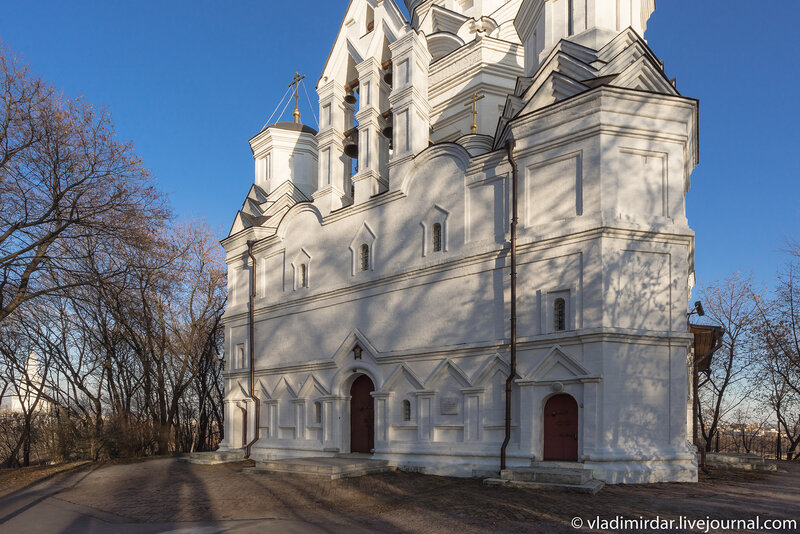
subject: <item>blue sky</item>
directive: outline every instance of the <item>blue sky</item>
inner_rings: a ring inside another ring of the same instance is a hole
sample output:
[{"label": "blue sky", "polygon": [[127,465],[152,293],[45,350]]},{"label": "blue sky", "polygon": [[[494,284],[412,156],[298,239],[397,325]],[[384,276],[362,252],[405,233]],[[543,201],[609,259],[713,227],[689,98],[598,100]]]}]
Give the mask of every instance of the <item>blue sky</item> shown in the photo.
[{"label": "blue sky", "polygon": [[[184,218],[202,217],[224,236],[253,179],[252,159],[247,140],[257,133],[275,109],[295,71],[306,74],[311,95],[347,6],[346,0],[304,2],[114,1],[72,1],[38,0],[34,2],[7,2],[0,23],[0,38],[42,76],[71,96],[84,95],[88,101],[111,109],[120,139],[130,140],[169,196],[177,214]],[[700,164],[694,173],[687,207],[691,224],[697,234],[696,265],[699,282],[710,282],[736,270],[753,271],[758,279],[770,282],[783,259],[782,250],[786,238],[800,239],[800,172],[797,95],[800,84],[796,55],[800,42],[795,26],[800,17],[800,2],[736,0],[660,0],[645,37],[684,95],[700,99]],[[315,124],[305,103],[303,121]]]}]

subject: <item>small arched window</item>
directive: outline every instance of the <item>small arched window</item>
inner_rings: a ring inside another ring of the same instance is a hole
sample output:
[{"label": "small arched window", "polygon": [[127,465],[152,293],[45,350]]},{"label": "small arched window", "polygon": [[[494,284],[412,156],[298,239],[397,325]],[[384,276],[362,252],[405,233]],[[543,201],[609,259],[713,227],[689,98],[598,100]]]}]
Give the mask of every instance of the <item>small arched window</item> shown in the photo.
[{"label": "small arched window", "polygon": [[435,223],[432,228],[433,246],[433,251],[438,252],[442,250],[442,227],[440,223]]},{"label": "small arched window", "polygon": [[315,403],[314,401],[314,413],[313,411],[314,419],[314,423],[316,424],[320,424],[322,420],[322,407],[320,402],[316,401]]},{"label": "small arched window", "polygon": [[299,276],[298,287],[304,288],[308,286],[307,267],[305,264],[301,264],[299,270]]},{"label": "small arched window", "polygon": [[554,329],[556,331],[562,331],[566,330],[566,304],[564,298],[556,298],[553,305]]},{"label": "small arched window", "polygon": [[366,244],[362,244],[360,248],[360,254],[359,259],[360,271],[368,271],[370,266],[369,255],[369,246]]},{"label": "small arched window", "polygon": [[411,419],[411,404],[409,400],[403,400],[402,403],[402,409],[403,421],[410,421]]}]

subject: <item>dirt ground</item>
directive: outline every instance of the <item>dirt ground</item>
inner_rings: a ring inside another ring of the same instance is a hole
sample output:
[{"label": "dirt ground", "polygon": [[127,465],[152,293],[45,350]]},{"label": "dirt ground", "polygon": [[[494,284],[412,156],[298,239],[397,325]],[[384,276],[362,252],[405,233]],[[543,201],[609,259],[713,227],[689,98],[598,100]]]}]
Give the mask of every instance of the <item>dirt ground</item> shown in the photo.
[{"label": "dirt ground", "polygon": [[36,466],[24,468],[11,469],[7,468],[0,469],[0,498],[38,482],[52,477],[59,474],[74,471],[87,465],[89,462],[73,462],[64,464]]},{"label": "dirt ground", "polygon": [[457,532],[461,534],[492,532],[576,532],[569,524],[573,517],[612,519],[617,516],[705,519],[800,519],[800,464],[781,463],[779,473],[726,472],[717,470],[697,484],[672,484],[608,486],[596,496],[558,493],[527,489],[485,487],[480,480],[448,478],[398,472],[335,481],[248,472],[243,463],[210,466],[181,463],[173,459],[159,459],[140,463],[85,467],[89,472],[78,485],[59,494],[59,498],[75,504],[87,506],[142,522],[277,519],[312,521],[316,523],[357,524],[377,532]]}]

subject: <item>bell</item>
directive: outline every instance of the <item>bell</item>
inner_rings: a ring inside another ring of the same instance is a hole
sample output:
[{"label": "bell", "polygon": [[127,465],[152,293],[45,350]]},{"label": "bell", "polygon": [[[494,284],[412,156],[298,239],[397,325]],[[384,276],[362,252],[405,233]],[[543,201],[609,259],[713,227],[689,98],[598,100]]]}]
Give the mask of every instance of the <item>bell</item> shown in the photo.
[{"label": "bell", "polygon": [[344,142],[344,154],[348,157],[352,159],[358,159],[358,139],[357,135],[352,135],[346,138]]},{"label": "bell", "polygon": [[350,105],[354,105],[357,101],[357,97],[352,89],[348,89],[344,98],[344,102]]},{"label": "bell", "polygon": [[383,77],[384,82],[390,86],[392,86],[393,78],[391,64],[386,70]]},{"label": "bell", "polygon": [[382,135],[391,140],[393,136],[393,127],[391,123],[388,124],[388,125],[381,130]]}]

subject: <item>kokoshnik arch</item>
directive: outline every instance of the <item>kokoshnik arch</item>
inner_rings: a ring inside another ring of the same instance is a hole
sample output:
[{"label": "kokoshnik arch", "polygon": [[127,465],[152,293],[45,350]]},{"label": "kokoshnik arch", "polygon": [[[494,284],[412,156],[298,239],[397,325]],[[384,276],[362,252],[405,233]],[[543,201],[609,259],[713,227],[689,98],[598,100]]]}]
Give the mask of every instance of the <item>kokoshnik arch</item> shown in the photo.
[{"label": "kokoshnik arch", "polygon": [[[532,461],[575,461],[608,483],[695,481],[698,473],[687,430],[691,408],[688,365],[692,340],[684,312],[693,280],[694,235],[685,214],[685,198],[698,155],[698,101],[682,96],[643,37],[654,0],[405,0],[412,18],[408,22],[392,0],[351,0],[318,84],[320,131],[296,122],[271,124],[250,140],[255,162],[255,180],[224,244],[229,270],[229,305],[226,312],[225,451],[243,448],[256,459],[363,453],[430,473],[469,476],[498,472],[502,446],[507,467],[529,466]],[[511,234],[515,237],[516,282],[511,287]]]}]

